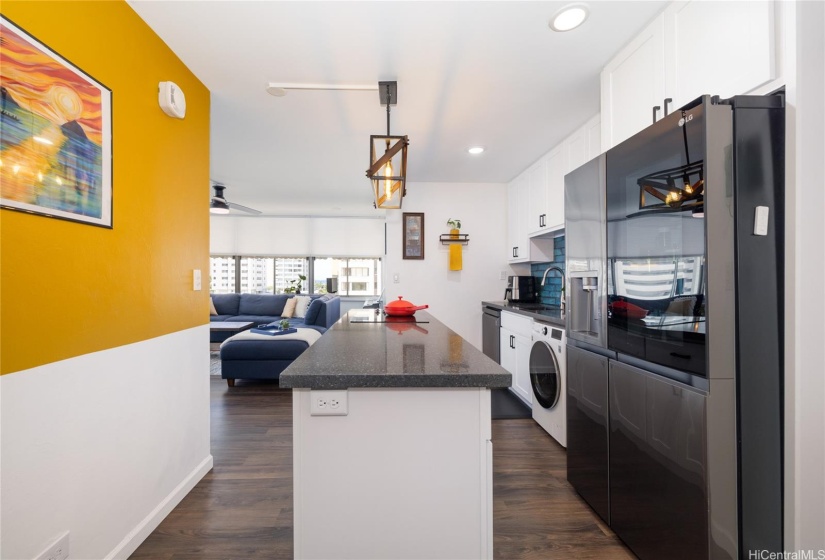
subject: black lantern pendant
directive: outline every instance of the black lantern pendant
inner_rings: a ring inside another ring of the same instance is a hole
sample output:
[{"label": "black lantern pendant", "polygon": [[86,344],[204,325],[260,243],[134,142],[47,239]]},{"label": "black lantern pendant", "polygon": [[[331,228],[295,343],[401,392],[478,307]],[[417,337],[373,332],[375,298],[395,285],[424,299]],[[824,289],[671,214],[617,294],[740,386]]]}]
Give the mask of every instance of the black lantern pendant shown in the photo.
[{"label": "black lantern pendant", "polygon": [[408,136],[390,136],[390,106],[397,104],[397,82],[379,82],[379,91],[380,103],[387,106],[387,135],[370,135],[370,166],[366,173],[372,183],[374,194],[374,207],[381,209],[400,209],[405,194]]}]

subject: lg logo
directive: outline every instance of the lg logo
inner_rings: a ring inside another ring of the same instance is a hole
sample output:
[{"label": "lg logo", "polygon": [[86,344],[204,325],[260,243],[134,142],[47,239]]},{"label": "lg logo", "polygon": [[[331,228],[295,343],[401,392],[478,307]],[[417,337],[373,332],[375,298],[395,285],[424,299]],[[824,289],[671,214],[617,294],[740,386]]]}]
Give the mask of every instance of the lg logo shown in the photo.
[{"label": "lg logo", "polygon": [[678,126],[681,127],[686,123],[692,120],[693,120],[693,115],[688,115],[681,118],[680,118],[678,122]]}]

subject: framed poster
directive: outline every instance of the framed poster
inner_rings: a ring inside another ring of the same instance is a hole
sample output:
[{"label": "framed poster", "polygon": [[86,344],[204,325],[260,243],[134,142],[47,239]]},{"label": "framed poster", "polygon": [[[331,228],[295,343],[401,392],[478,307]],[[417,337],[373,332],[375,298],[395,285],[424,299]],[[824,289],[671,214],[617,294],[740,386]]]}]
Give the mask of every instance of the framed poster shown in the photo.
[{"label": "framed poster", "polygon": [[424,259],[424,213],[403,213],[403,259]]},{"label": "framed poster", "polygon": [[50,217],[80,222],[107,228],[112,228],[112,123],[111,90],[53,51],[4,17],[0,17],[0,87],[0,207]]}]

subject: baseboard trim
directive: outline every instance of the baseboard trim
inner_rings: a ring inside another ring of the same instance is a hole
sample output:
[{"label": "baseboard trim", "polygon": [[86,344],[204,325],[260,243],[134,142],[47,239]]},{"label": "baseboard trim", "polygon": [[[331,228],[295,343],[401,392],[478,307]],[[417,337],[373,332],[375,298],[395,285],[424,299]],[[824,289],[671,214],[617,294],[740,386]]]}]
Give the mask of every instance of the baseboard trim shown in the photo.
[{"label": "baseboard trim", "polygon": [[164,499],[106,556],[104,560],[112,560],[127,559],[140,545],[159,525],[163,520],[213,467],[213,458],[210,454]]}]

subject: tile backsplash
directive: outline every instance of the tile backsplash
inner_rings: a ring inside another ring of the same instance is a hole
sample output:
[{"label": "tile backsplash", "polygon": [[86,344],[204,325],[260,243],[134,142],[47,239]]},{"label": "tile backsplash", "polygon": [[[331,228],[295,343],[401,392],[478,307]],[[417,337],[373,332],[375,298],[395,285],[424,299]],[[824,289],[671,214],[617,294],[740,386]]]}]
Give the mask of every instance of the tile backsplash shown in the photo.
[{"label": "tile backsplash", "polygon": [[565,266],[565,236],[554,237],[554,259],[552,262],[536,263],[531,264],[531,275],[536,277],[536,286],[539,291],[539,302],[545,305],[554,306],[560,306],[561,296],[562,279],[558,272],[553,271],[548,274],[545,286],[540,286],[541,279],[546,269],[550,266],[557,266],[564,270]]}]

